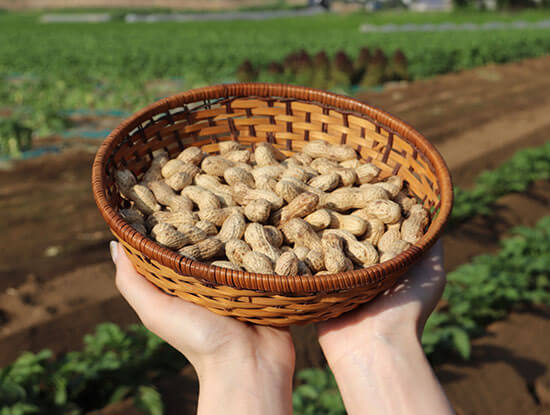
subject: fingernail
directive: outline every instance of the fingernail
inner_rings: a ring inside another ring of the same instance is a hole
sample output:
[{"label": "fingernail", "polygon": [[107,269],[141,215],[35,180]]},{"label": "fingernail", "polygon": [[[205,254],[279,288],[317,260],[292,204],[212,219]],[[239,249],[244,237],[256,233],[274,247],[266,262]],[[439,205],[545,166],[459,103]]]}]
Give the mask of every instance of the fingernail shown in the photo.
[{"label": "fingernail", "polygon": [[118,253],[118,243],[115,241],[111,241],[109,245],[112,261],[116,264],[117,257]]}]

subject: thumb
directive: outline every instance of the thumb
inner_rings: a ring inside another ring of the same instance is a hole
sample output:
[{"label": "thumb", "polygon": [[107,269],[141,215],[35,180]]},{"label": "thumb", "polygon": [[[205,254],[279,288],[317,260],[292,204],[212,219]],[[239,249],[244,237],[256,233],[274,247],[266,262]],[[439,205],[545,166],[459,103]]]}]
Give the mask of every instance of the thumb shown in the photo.
[{"label": "thumb", "polygon": [[146,326],[151,319],[156,313],[161,312],[166,308],[166,303],[170,303],[169,298],[145,278],[138,273],[124,250],[122,244],[112,241],[109,246],[112,259],[116,268],[116,275],[115,280],[117,288],[121,294],[135,311]]},{"label": "thumb", "polygon": [[121,244],[113,241],[110,245],[111,255],[116,267],[116,285],[121,294],[134,310],[144,325],[153,332],[181,351],[190,349],[186,345],[192,338],[213,331],[221,331],[221,327],[226,327],[234,323],[231,318],[219,316],[198,305],[164,293],[136,271]]},{"label": "thumb", "polygon": [[118,242],[114,241],[110,241],[109,246],[111,258],[116,267],[117,266],[118,252]]}]

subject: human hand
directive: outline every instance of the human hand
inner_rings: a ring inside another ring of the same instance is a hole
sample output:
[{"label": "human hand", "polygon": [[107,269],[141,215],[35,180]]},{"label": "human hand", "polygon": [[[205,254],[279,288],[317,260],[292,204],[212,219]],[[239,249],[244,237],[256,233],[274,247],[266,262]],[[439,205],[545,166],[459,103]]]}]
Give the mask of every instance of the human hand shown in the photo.
[{"label": "human hand", "polygon": [[442,294],[446,280],[442,264],[442,243],[438,242],[414,268],[401,278],[397,284],[374,300],[340,317],[318,324],[319,341],[340,389],[348,414],[352,415],[366,413],[406,415],[430,413],[445,415],[451,415],[453,411],[422,350],[420,339],[426,320],[434,309]]},{"label": "human hand", "polygon": [[111,253],[116,266],[116,285],[123,296],[137,313],[140,319],[147,328],[185,355],[197,372],[200,384],[199,413],[251,413],[274,414],[291,413],[292,380],[295,361],[294,347],[289,330],[243,323],[233,318],[217,315],[198,305],[165,294],[137,273],[120,245],[112,242]]},{"label": "human hand", "polygon": [[362,348],[373,336],[382,338],[388,341],[414,333],[420,339],[425,323],[437,304],[442,294],[446,281],[446,277],[443,268],[443,252],[442,245],[439,240],[426,254],[424,258],[418,263],[391,288],[372,301],[359,307],[355,310],[339,317],[318,324],[319,341],[328,360],[330,356],[334,360],[343,355],[348,354],[356,348]]}]

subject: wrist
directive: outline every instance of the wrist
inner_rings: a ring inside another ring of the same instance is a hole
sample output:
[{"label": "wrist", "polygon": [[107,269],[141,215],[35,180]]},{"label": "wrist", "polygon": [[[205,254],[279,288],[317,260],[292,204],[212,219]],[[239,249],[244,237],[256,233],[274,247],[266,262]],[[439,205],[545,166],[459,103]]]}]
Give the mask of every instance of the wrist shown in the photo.
[{"label": "wrist", "polygon": [[352,324],[338,327],[331,327],[330,323],[324,327],[320,331],[319,341],[325,355],[331,367],[336,364],[341,360],[345,361],[350,359],[350,357],[359,358],[364,355],[373,352],[382,352],[389,349],[393,349],[397,352],[401,348],[410,348],[416,345],[420,345],[420,340],[415,322],[411,321],[403,321],[398,324],[389,324],[385,321],[363,321],[359,324]]},{"label": "wrist", "polygon": [[409,348],[414,345],[421,345],[421,335],[418,329],[418,324],[414,321],[404,321],[399,324],[391,326],[383,322],[380,324],[373,324],[369,337],[376,347],[383,347],[395,349],[399,349],[404,347]]},{"label": "wrist", "polygon": [[238,351],[234,350],[228,350],[224,353],[218,353],[208,356],[202,356],[199,362],[192,362],[200,379],[210,380],[220,374],[227,375],[234,373],[248,373],[251,378],[262,376],[270,376],[276,379],[293,379],[295,363],[295,353],[283,353],[279,355],[265,351],[259,346],[239,347]]},{"label": "wrist", "polygon": [[240,359],[223,360],[219,359],[210,359],[202,363],[198,368],[196,367],[198,377],[200,382],[209,383],[222,379],[227,381],[232,378],[237,378],[247,380],[253,382],[258,379],[271,379],[273,383],[278,382],[282,383],[289,379],[292,380],[294,371],[294,361],[287,364],[281,364],[259,357],[251,356]]},{"label": "wrist", "polygon": [[227,415],[234,414],[260,413],[269,415],[290,414],[292,410],[292,386],[294,365],[283,366],[260,358],[250,357],[240,360],[210,361],[204,363],[198,371],[200,388],[199,399],[199,414],[203,415],[223,413]]},{"label": "wrist", "polygon": [[453,414],[452,410],[441,387],[437,381],[425,356],[415,331],[412,330],[400,337],[373,336],[370,342],[363,347],[341,357],[338,361],[329,363],[338,384],[348,415],[363,414],[367,406],[372,413],[390,415],[398,414],[403,415],[424,413]]},{"label": "wrist", "polygon": [[364,335],[359,342],[353,342],[356,346],[348,348],[344,354],[339,354],[335,351],[324,350],[327,359],[333,371],[344,370],[348,368],[356,371],[358,366],[366,368],[376,364],[377,365],[391,358],[397,358],[401,359],[410,357],[412,353],[413,355],[423,354],[421,343],[418,337],[415,329],[412,327],[405,330],[397,330],[393,332],[374,330]]}]

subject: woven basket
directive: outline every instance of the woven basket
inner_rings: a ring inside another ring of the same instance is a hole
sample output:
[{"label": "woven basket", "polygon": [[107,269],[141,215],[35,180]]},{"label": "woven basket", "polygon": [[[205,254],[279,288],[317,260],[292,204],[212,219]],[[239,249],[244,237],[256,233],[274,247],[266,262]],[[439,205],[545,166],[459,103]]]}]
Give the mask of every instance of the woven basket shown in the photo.
[{"label": "woven basket", "polygon": [[[438,238],[452,208],[452,184],[448,170],[440,154],[423,136],[401,121],[364,103],[344,96],[302,87],[277,84],[229,84],[191,90],[159,101],[137,113],[120,124],[101,145],[94,161],[92,179],[96,203],[115,236],[120,241],[138,272],[165,292],[203,306],[216,313],[256,324],[279,326],[314,322],[336,317],[374,298],[377,294],[391,286]],[[216,267],[190,260],[158,244],[137,232],[118,215],[117,211],[127,203],[118,195],[113,176],[115,169],[128,168],[139,178],[149,167],[154,150],[165,149],[172,157],[188,146],[198,146],[208,153],[218,153],[218,143],[227,139],[249,144],[268,141],[288,155],[301,150],[306,141],[316,139],[353,146],[362,158],[378,166],[382,176],[399,175],[430,212],[432,219],[425,235],[409,249],[391,260],[364,269],[323,276],[284,276],[256,274]]]}]

